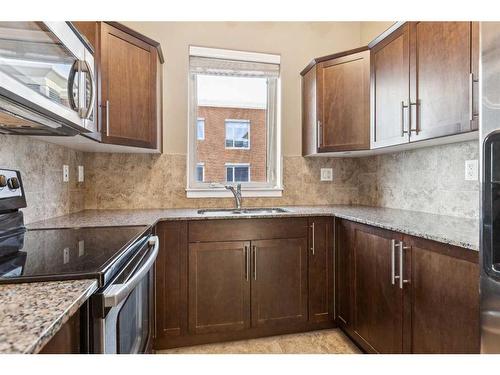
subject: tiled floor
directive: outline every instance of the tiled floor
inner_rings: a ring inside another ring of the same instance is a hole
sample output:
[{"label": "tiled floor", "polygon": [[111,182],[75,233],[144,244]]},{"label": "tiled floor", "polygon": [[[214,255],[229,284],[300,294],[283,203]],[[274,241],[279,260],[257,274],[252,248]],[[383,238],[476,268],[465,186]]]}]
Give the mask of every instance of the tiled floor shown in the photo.
[{"label": "tiled floor", "polygon": [[351,354],[360,353],[359,349],[338,329],[325,330],[256,339],[214,344],[210,344],[166,350],[157,352],[160,354],[307,354]]}]

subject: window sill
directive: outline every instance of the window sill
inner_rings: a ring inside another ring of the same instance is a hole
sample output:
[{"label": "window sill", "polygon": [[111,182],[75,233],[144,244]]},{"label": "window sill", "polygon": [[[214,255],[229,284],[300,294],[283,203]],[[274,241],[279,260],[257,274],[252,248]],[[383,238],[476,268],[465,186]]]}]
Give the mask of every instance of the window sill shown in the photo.
[{"label": "window sill", "polygon": [[[234,198],[234,197],[231,191],[224,189],[217,189],[195,188],[186,188],[186,194],[187,198]],[[281,188],[258,188],[248,189],[242,189],[242,197],[282,197],[283,189]]]}]

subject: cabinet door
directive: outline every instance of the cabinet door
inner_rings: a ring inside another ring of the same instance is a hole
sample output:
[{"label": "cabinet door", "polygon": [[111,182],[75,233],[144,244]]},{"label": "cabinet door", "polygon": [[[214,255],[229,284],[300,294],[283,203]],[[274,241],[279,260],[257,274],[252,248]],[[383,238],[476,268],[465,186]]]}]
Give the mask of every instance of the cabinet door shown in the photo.
[{"label": "cabinet door", "polygon": [[353,302],[354,290],[354,245],[354,226],[347,221],[343,220],[336,220],[335,241],[336,245],[335,250],[335,275],[336,279],[335,288],[335,307],[336,319],[340,326],[348,330],[353,329],[354,300]]},{"label": "cabinet door", "polygon": [[472,63],[471,58],[478,60],[478,56],[472,56],[479,38],[473,30],[475,26],[472,22],[411,22],[410,26],[411,86],[411,119],[412,129],[410,140],[415,141],[437,137],[461,133],[477,129],[477,115],[473,101],[478,99],[474,97],[477,75],[473,76],[473,68],[477,65]]},{"label": "cabinet door", "polygon": [[318,150],[317,136],[316,93],[316,74],[317,68],[313,66],[302,78],[302,156],[307,156],[316,154]]},{"label": "cabinet door", "polygon": [[156,227],[156,232],[160,240],[160,251],[155,266],[155,289],[156,301],[155,305],[156,313],[156,341],[157,347],[162,348],[161,342],[168,341],[168,337],[174,337],[187,334],[187,245],[187,222],[179,221],[165,222],[159,223]]},{"label": "cabinet door", "polygon": [[373,128],[372,145],[376,148],[405,143],[409,142],[408,127],[409,81],[409,32],[408,24],[405,24],[377,45],[371,50],[372,88]]},{"label": "cabinet door", "polygon": [[355,270],[355,331],[368,346],[369,350],[386,354],[403,352],[403,294],[397,282],[392,285],[391,249],[392,251],[391,239],[398,239],[394,233],[376,228],[356,225],[354,234],[355,238],[354,256]]},{"label": "cabinet door", "polygon": [[294,323],[299,323],[307,321],[307,237],[297,239],[285,239],[252,241],[252,295],[251,306],[253,327],[289,326]]},{"label": "cabinet door", "polygon": [[189,301],[188,309],[189,317],[189,332],[195,334],[221,332],[228,332],[247,329],[250,325],[250,284],[249,265],[250,242],[212,242],[208,243],[189,243],[189,283],[188,287]]},{"label": "cabinet door", "polygon": [[309,220],[310,227],[309,246],[309,265],[308,269],[309,289],[309,321],[314,322],[318,322],[329,321],[333,319],[333,302],[334,298],[333,281],[333,220],[330,218],[314,218]]},{"label": "cabinet door", "polygon": [[477,263],[477,254],[467,250],[434,243],[420,239],[414,239],[412,245],[412,270],[411,274],[412,300],[412,318],[411,341],[412,352],[433,354],[446,353],[479,353],[480,342],[479,333],[479,267]]},{"label": "cabinet door", "polygon": [[103,142],[148,148],[157,148],[157,143],[157,52],[154,47],[132,36],[105,23],[101,23],[101,127],[103,134]]},{"label": "cabinet door", "polygon": [[369,105],[370,89],[370,67],[369,63],[370,55],[369,51],[364,51],[322,62],[317,66],[317,112],[319,123],[319,151],[343,151],[368,149],[370,145]]}]

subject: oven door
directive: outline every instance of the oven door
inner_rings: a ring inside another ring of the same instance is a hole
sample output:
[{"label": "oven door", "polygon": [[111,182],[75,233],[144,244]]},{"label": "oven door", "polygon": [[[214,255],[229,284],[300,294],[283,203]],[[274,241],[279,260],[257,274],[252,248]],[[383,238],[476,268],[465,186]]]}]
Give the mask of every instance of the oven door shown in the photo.
[{"label": "oven door", "polygon": [[134,354],[150,352],[152,345],[154,310],[154,264],[158,254],[159,246],[158,236],[151,236],[144,246],[140,249],[116,279],[103,292],[96,295],[97,301],[96,305],[101,307],[103,314],[94,314],[93,324],[94,344],[93,353],[120,354]]}]

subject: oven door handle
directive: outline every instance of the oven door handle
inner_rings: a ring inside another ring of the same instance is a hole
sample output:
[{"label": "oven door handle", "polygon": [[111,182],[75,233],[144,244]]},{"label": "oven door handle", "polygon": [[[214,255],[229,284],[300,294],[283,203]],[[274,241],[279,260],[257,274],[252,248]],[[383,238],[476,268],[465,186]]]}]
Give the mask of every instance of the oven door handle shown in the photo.
[{"label": "oven door handle", "polygon": [[149,240],[149,245],[153,245],[153,250],[143,265],[136,272],[132,277],[122,284],[111,285],[103,294],[105,307],[113,307],[118,305],[130,294],[143,278],[150,270],[156,260],[159,250],[159,240],[158,236],[152,236]]}]

